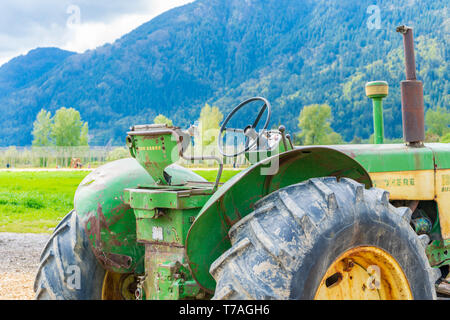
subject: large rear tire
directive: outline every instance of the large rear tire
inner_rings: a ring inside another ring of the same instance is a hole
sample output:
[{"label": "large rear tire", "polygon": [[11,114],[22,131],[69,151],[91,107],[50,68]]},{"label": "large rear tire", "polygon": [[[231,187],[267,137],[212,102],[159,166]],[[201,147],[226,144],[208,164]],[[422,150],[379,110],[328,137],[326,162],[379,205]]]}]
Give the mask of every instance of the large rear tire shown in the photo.
[{"label": "large rear tire", "polygon": [[35,300],[97,300],[102,298],[102,286],[105,275],[105,271],[97,261],[92,251],[84,230],[75,211],[71,211],[60,223],[56,228],[43,250],[41,256],[40,263],[34,283]]},{"label": "large rear tire", "polygon": [[[405,208],[395,208],[389,203],[388,192],[375,188],[368,190],[362,185],[345,177],[338,182],[334,177],[313,179],[278,190],[258,202],[253,212],[234,225],[228,233],[233,246],[211,265],[210,272],[217,282],[214,299],[387,299],[436,299],[434,284],[438,275],[429,265],[424,248],[429,240],[426,236],[418,237],[410,226],[411,209]],[[373,271],[378,268],[379,280]]]}]

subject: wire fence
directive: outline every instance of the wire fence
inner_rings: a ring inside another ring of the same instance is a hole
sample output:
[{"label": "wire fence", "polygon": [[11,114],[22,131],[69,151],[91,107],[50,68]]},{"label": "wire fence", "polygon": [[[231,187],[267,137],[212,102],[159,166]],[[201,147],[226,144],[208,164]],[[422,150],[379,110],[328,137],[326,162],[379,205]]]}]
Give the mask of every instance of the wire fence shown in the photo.
[{"label": "wire fence", "polygon": [[[81,168],[95,168],[111,161],[131,157],[127,147],[108,147],[100,146],[78,147],[20,147],[10,146],[10,147],[0,147],[0,168],[68,168],[72,167]],[[191,156],[212,155],[221,157],[216,147],[190,146],[185,154]],[[213,167],[218,165],[213,160],[191,161],[180,159],[177,163],[184,166],[191,167]],[[224,158],[224,162],[225,166],[238,168],[248,166],[249,163],[243,154],[235,158]],[[235,149],[235,147],[227,148],[227,153]]]}]

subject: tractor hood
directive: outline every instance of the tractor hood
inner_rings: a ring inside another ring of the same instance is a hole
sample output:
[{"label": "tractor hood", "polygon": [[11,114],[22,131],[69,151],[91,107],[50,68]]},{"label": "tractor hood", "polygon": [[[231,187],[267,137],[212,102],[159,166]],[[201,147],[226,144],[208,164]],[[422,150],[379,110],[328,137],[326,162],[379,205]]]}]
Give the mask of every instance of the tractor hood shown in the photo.
[{"label": "tractor hood", "polygon": [[342,152],[361,163],[368,172],[389,172],[408,171],[425,170],[446,169],[450,169],[450,144],[442,143],[427,143],[422,148],[410,147],[404,144],[387,144],[375,145],[371,144],[365,145],[337,145],[328,147]]}]

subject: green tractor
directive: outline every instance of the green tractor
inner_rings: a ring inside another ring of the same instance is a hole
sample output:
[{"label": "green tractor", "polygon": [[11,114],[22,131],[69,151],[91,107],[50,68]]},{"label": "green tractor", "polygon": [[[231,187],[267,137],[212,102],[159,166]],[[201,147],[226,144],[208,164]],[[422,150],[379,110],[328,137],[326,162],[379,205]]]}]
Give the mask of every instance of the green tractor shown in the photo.
[{"label": "green tractor", "polygon": [[[374,102],[375,145],[310,146],[295,147],[282,125],[278,130],[268,130],[272,106],[266,99],[258,97],[243,102],[227,116],[221,127],[218,143],[222,156],[233,157],[243,153],[252,164],[225,183],[220,183],[224,157],[186,155],[193,131],[165,125],[139,125],[131,128],[126,139],[132,158],[111,162],[95,170],[82,181],[75,194],[74,209],[60,222],[43,251],[34,286],[37,299],[377,299],[434,299],[439,295],[449,294],[448,273],[450,258],[450,147],[446,144],[424,144],[424,108],[422,82],[416,80],[412,29],[404,26],[396,29],[404,36],[406,80],[401,82],[404,144],[383,144],[382,100],[388,93],[387,83],[380,81],[368,83],[365,91]],[[216,181],[212,184],[190,170],[174,164],[181,158],[192,160],[216,160],[219,168]],[[260,101],[262,106],[245,129],[227,127],[238,112]],[[245,142],[242,149],[231,152],[223,142],[226,135],[242,135]],[[261,122],[264,130],[255,130]]]}]

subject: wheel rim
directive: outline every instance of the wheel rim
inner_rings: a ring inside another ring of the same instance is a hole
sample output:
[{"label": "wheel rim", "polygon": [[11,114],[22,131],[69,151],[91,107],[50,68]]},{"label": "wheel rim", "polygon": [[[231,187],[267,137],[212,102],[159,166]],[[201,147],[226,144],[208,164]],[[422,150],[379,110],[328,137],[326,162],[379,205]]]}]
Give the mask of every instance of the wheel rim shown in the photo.
[{"label": "wheel rim", "polygon": [[122,274],[106,271],[104,279],[102,289],[102,300],[135,300],[136,280],[135,276],[132,274]]},{"label": "wheel rim", "polygon": [[409,283],[402,269],[396,260],[388,253],[380,248],[369,246],[361,246],[346,251],[331,264],[321,281],[315,295],[315,299],[320,300],[410,300],[413,298]]}]

